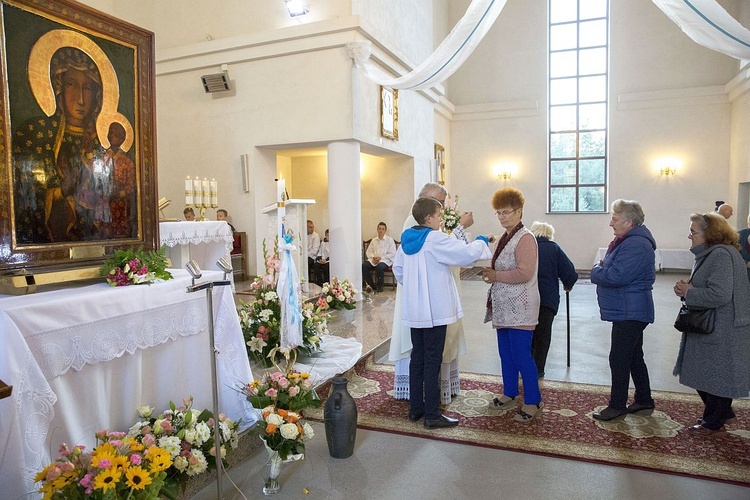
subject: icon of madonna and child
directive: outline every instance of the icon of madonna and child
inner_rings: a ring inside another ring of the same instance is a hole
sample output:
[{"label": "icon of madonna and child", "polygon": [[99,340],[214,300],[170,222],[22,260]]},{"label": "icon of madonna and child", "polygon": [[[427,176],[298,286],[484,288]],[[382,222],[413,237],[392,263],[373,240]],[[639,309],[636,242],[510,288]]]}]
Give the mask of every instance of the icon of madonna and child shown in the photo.
[{"label": "icon of madonna and child", "polygon": [[136,167],[128,151],[134,142],[132,125],[128,119],[118,112],[119,90],[117,76],[107,55],[88,37],[70,30],[53,30],[40,37],[31,49],[28,64],[28,81],[34,98],[44,114],[26,119],[13,127],[12,149],[13,195],[16,241],[20,245],[30,245],[135,238],[138,233],[138,189]]}]

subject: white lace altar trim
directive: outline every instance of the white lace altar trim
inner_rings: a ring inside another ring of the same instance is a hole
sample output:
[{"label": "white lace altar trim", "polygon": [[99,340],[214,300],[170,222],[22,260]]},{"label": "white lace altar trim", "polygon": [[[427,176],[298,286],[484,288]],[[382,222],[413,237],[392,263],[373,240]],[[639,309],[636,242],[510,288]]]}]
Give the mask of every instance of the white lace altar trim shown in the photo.
[{"label": "white lace altar trim", "polygon": [[178,245],[184,246],[192,244],[195,245],[206,243],[224,241],[228,253],[232,251],[233,245],[233,236],[230,226],[223,221],[208,221],[206,222],[182,222],[160,223],[160,244],[172,248]]},{"label": "white lace altar trim", "polygon": [[201,293],[194,298],[186,301],[178,312],[174,305],[167,305],[133,314],[125,314],[104,319],[87,324],[47,331],[26,336],[28,346],[47,380],[65,374],[71,368],[79,372],[84,366],[110,361],[125,354],[132,354],[138,349],[145,349],[159,345],[169,340],[176,340],[178,336],[195,335],[207,329],[207,321],[205,307],[205,297]]}]

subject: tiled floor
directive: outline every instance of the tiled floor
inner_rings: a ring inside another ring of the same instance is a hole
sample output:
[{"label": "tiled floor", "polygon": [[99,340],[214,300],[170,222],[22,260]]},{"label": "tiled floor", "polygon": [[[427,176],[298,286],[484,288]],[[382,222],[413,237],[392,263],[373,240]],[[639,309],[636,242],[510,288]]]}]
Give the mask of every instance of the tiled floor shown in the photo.
[{"label": "tiled floor", "polygon": [[[657,498],[662,499],[733,499],[750,498],[750,489],[725,483],[557,458],[463,445],[359,429],[354,456],[343,460],[333,459],[328,454],[323,425],[314,423],[316,436],[309,444],[304,462],[285,465],[282,475],[283,490],[276,498],[335,499],[399,499],[403,498],[458,499],[536,499],[540,498],[619,499]],[[553,339],[546,370],[546,379],[601,384],[609,384],[608,354],[610,325],[600,321],[594,286],[581,281],[570,294],[571,326],[571,367],[566,366],[566,319],[564,298],[553,331]],[[653,389],[691,392],[671,375],[680,335],[671,326],[680,304],[670,289],[681,274],[659,274],[655,288],[656,323],[646,329],[644,347]],[[481,322],[487,285],[476,281],[464,281],[462,299],[465,311],[465,326],[468,352],[460,361],[462,371],[499,374],[500,368],[493,329]],[[332,330],[361,339],[367,353],[390,336],[394,292],[387,291],[358,306],[354,324],[331,323]],[[247,498],[260,498],[266,453],[262,450],[231,471],[231,475]],[[215,485],[204,490],[195,498],[208,499],[217,497]],[[226,498],[243,498],[226,482],[224,489]],[[591,401],[592,408],[607,401]]]}]

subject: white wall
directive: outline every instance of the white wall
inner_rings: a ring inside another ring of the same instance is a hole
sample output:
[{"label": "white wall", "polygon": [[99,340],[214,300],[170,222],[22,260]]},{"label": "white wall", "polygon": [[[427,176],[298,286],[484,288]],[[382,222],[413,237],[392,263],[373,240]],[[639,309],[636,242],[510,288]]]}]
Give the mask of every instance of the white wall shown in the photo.
[{"label": "white wall", "polygon": [[[379,89],[353,67],[345,49],[345,42],[373,38],[392,70],[405,71],[421,62],[464,13],[470,0],[340,0],[312,3],[309,20],[290,20],[283,11],[283,3],[264,0],[230,1],[221,10],[211,3],[137,0],[91,0],[87,3],[157,33],[157,102],[159,195],[173,199],[168,216],[181,214],[182,180],[186,174],[220,179],[220,204],[230,211],[236,226],[254,235],[257,209],[272,201],[277,149],[325,145],[328,141],[356,139],[367,153],[401,155],[402,167],[388,166],[414,192],[431,178],[434,141],[446,146],[449,192],[461,195],[461,208],[476,211],[475,233],[500,230],[487,205],[492,192],[503,184],[492,177],[492,164],[507,159],[518,161],[520,169],[508,183],[522,189],[528,198],[524,221],[547,220],[557,227],[558,240],[580,268],[589,267],[597,248],[611,240],[607,214],[547,215],[546,116],[546,0],[509,0],[494,27],[462,68],[445,84],[448,100],[440,100],[439,113],[433,112],[440,93],[401,92],[399,106],[399,142],[382,139],[379,132]],[[712,209],[714,199],[738,200],[737,183],[750,179],[747,76],[727,91],[739,68],[737,61],[695,44],[650,1],[611,0],[610,176],[609,201],[622,196],[643,201],[648,223],[663,248],[687,247],[684,231],[689,211]],[[198,78],[228,62],[235,90],[226,94],[204,95]],[[674,178],[660,178],[652,169],[653,158],[670,153],[681,156],[685,165]],[[240,155],[248,152],[257,181],[249,193],[243,193],[240,180]],[[744,0],[721,0],[721,4],[741,20],[750,16]],[[363,193],[363,232],[367,234],[370,216],[367,196]],[[402,202],[389,192],[379,197],[393,205]],[[433,8],[448,10],[433,17]]]},{"label": "white wall", "polygon": [[[737,197],[729,179],[731,107],[724,85],[736,75],[738,61],[696,45],[652,3],[611,0],[610,127],[609,201],[619,198],[640,199],[646,213],[646,225],[653,231],[658,245],[664,248],[687,248],[686,230],[690,212],[712,210],[715,200]],[[462,200],[475,199],[473,207],[476,221],[475,233],[500,230],[487,204],[492,192],[503,184],[492,178],[491,166],[499,160],[516,160],[520,172],[507,183],[523,190],[527,200],[523,221],[546,220],[556,227],[556,238],[580,269],[590,267],[598,247],[606,246],[612,237],[608,214],[547,215],[546,56],[547,23],[546,0],[509,0],[493,28],[464,66],[451,79],[449,97],[456,107],[451,128],[452,191],[462,194]],[[674,178],[663,178],[652,168],[653,159],[666,155],[682,157],[684,166]],[[464,12],[466,2],[451,2],[453,23]]]}]

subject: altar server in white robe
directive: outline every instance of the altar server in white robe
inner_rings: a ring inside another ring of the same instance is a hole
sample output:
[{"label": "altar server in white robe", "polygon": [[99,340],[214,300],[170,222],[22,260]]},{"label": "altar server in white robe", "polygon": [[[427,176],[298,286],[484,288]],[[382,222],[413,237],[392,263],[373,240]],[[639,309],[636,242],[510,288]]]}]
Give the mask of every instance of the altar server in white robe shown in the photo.
[{"label": "altar server in white robe", "polygon": [[[398,284],[397,289],[389,356],[389,360],[395,362],[394,387],[394,399],[409,400],[409,358],[412,347],[409,328],[404,327],[401,322],[402,302],[402,287]],[[440,374],[441,404],[449,404],[453,395],[457,395],[460,390],[460,384],[458,372],[458,356],[467,353],[462,320],[460,319],[448,326]],[[419,193],[419,197],[427,197],[435,199],[443,205],[448,194],[445,186],[435,183],[426,183]],[[452,237],[469,243],[465,230],[473,224],[473,213],[468,211],[462,213],[459,227],[453,231]],[[459,296],[461,295],[460,268],[455,266],[452,271]],[[402,231],[418,224],[410,213],[405,222]]]},{"label": "altar server in white robe", "polygon": [[410,364],[410,402],[409,419],[414,422],[424,416],[426,428],[450,427],[458,424],[458,420],[443,416],[439,410],[440,389],[439,376],[447,325],[454,323],[463,316],[463,310],[450,266],[471,266],[476,260],[491,258],[487,237],[483,237],[472,243],[467,244],[439,231],[441,223],[440,213],[442,209],[440,202],[432,198],[418,198],[413,207],[412,214],[420,224],[406,230],[402,235],[402,244],[397,253],[393,266],[394,276],[403,287],[402,308],[402,323],[409,328],[413,345]]}]

